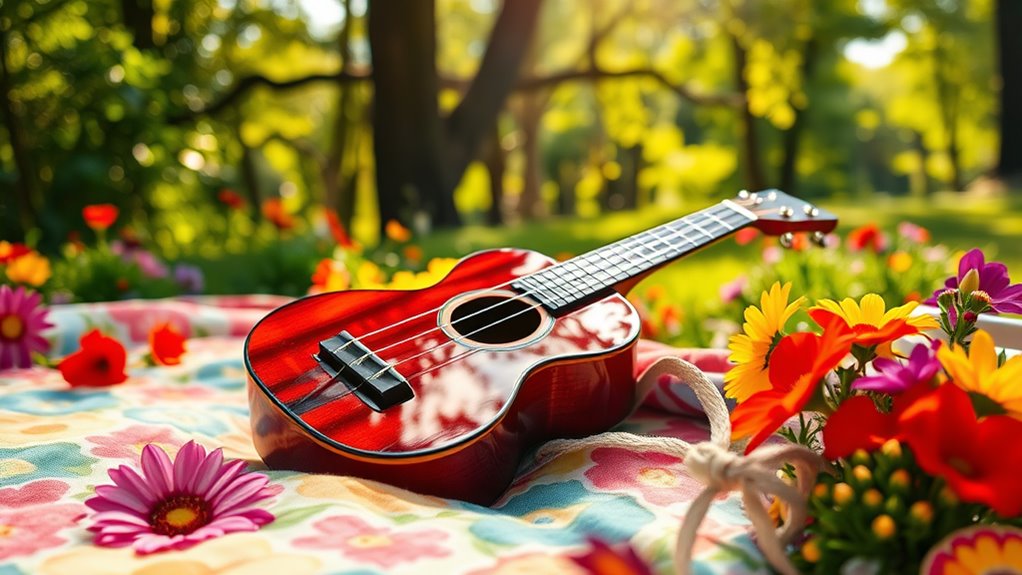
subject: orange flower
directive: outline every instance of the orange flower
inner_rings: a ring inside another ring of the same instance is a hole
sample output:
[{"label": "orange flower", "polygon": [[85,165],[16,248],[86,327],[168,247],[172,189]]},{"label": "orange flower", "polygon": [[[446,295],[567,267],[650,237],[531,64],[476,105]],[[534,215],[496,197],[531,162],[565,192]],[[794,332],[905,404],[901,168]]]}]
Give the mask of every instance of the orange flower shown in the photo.
[{"label": "orange flower", "polygon": [[30,285],[37,287],[42,285],[50,278],[52,274],[49,260],[36,252],[31,251],[9,262],[6,268],[6,273],[8,277],[12,282]]},{"label": "orange flower", "polygon": [[309,290],[309,294],[314,294],[334,291],[338,291],[346,289],[351,286],[351,277],[347,268],[344,263],[330,258],[324,258],[317,265],[316,269],[311,277],[312,285]]},{"label": "orange flower", "polygon": [[95,205],[89,205],[84,208],[82,212],[83,218],[88,226],[97,232],[108,229],[117,219],[119,214],[119,210],[114,204],[99,204]]},{"label": "orange flower", "polygon": [[735,235],[735,242],[739,245],[747,245],[761,235],[758,229],[751,227],[740,229]]},{"label": "orange flower", "polygon": [[385,229],[385,233],[388,238],[396,242],[401,243],[409,241],[412,236],[411,231],[396,220],[389,220],[386,224]]},{"label": "orange flower", "polygon": [[795,333],[782,338],[771,355],[769,370],[770,389],[756,393],[738,405],[732,413],[732,440],[751,437],[745,452],[750,452],[781,426],[789,418],[801,412],[819,386],[820,380],[840,363],[850,350],[854,336],[841,322],[836,320],[826,324],[822,335],[806,332]]},{"label": "orange flower", "polygon": [[836,318],[844,322],[855,334],[855,343],[864,346],[878,345],[891,342],[903,336],[915,334],[927,329],[935,329],[939,326],[935,319],[927,315],[912,316],[911,312],[918,306],[918,302],[912,302],[887,310],[885,302],[878,294],[867,294],[858,302],[851,298],[846,298],[839,303],[828,299],[821,300],[807,311],[813,320],[822,326]]},{"label": "orange flower", "polygon": [[404,258],[410,261],[418,263],[423,259],[424,255],[423,250],[419,246],[413,245],[409,245],[404,247],[403,252]]},{"label": "orange flower", "polygon": [[284,209],[283,201],[279,198],[271,198],[262,203],[262,215],[269,221],[279,230],[289,230],[295,226],[294,218]]},{"label": "orange flower", "polygon": [[185,352],[185,345],[186,337],[168,323],[163,323],[155,326],[151,329],[148,335],[151,356],[156,363],[162,365],[177,365],[181,363],[181,357]]},{"label": "orange flower", "polygon": [[65,357],[57,366],[63,377],[72,387],[98,387],[114,385],[125,381],[128,377],[125,371],[127,356],[124,346],[113,338],[105,336],[96,328],[81,336],[79,351]]}]

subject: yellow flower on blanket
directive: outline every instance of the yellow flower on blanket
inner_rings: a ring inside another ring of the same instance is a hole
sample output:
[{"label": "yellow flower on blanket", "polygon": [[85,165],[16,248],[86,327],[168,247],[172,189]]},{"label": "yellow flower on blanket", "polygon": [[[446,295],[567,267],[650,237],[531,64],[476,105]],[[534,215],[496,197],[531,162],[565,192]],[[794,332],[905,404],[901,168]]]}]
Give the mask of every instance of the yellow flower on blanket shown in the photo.
[{"label": "yellow flower on blanket", "polygon": [[113,419],[88,412],[74,413],[53,417],[7,412],[0,412],[0,446],[25,446],[62,441],[76,441],[82,437],[107,430],[117,422]]},{"label": "yellow flower on blanket", "polygon": [[770,389],[767,367],[770,353],[773,347],[783,334],[784,325],[800,307],[806,298],[800,297],[789,304],[788,300],[791,289],[791,282],[783,285],[776,281],[770,289],[762,294],[760,307],[750,306],[745,310],[743,329],[743,333],[732,336],[728,347],[731,351],[730,360],[737,364],[725,374],[725,394],[741,402],[758,392]]},{"label": "yellow flower on blanket", "polygon": [[999,573],[1022,573],[1022,529],[1007,526],[979,525],[958,530],[952,533],[932,549],[924,560],[920,575],[979,575]]},{"label": "yellow flower on blanket", "polygon": [[349,477],[326,475],[305,475],[300,481],[296,490],[300,495],[311,498],[353,502],[379,513],[410,513],[447,506],[446,501],[440,498],[416,494],[377,482]]}]

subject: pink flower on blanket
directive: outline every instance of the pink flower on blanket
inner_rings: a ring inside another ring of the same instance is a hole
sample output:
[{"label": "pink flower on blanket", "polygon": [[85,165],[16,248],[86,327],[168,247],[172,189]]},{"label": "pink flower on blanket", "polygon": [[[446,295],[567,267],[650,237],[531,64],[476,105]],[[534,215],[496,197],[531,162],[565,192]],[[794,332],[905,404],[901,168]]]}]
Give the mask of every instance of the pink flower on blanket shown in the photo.
[{"label": "pink flower on blanket", "polygon": [[123,459],[138,461],[145,446],[149,444],[153,444],[161,448],[171,456],[175,455],[184,442],[176,437],[172,430],[162,427],[138,425],[134,425],[127,428],[116,431],[108,435],[89,436],[85,439],[98,446],[90,450],[93,455],[106,458]]},{"label": "pink flower on blanket", "polygon": [[692,501],[704,487],[696,480],[691,478],[684,472],[682,459],[666,454],[657,452],[639,452],[618,448],[599,448],[592,451],[591,458],[597,464],[585,472],[585,476],[599,489],[611,491],[638,490],[644,500],[654,505],[665,506],[674,503]]},{"label": "pink flower on blanket", "polygon": [[52,480],[40,480],[15,488],[0,489],[0,561],[19,556],[30,555],[40,550],[58,546],[66,542],[66,539],[58,535],[61,530],[74,525],[84,515],[85,507],[79,503],[53,504],[70,488],[66,482]]},{"label": "pink flower on blanket", "polygon": [[448,534],[443,531],[435,529],[400,530],[383,527],[373,527],[356,516],[334,516],[319,521],[312,525],[321,532],[314,536],[298,538],[292,542],[297,547],[338,550],[344,555],[353,559],[375,564],[387,570],[403,562],[408,562],[431,557],[444,557],[450,555],[450,551],[440,543],[448,538]]}]

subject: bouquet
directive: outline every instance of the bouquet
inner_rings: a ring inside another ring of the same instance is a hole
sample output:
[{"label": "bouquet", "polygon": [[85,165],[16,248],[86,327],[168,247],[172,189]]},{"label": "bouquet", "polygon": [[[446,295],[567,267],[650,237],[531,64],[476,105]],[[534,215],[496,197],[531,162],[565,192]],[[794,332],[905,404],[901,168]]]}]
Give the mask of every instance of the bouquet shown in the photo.
[{"label": "bouquet", "polygon": [[[808,502],[809,522],[790,559],[800,571],[814,573],[1022,573],[1022,446],[1022,355],[1009,358],[977,324],[981,314],[1022,313],[1022,284],[1011,284],[1005,265],[986,261],[979,249],[963,255],[957,273],[927,301],[940,312],[920,315],[916,301],[888,309],[884,299],[875,293],[839,301],[823,299],[808,307],[805,297],[792,298],[791,285],[776,283],[761,295],[760,305],[746,308],[743,329],[729,340],[733,367],[725,376],[725,394],[738,402],[731,415],[733,439],[746,441],[746,454],[771,441],[775,433],[822,454],[829,467],[817,477]],[[786,323],[803,307],[817,329],[786,334]]]}]

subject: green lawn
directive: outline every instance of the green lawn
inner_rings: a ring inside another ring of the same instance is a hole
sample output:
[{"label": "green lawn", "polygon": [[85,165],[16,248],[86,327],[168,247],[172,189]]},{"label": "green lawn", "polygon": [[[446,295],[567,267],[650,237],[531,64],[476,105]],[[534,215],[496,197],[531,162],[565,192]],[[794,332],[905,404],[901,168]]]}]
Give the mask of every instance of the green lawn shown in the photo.
[{"label": "green lawn", "polygon": [[[995,198],[946,193],[923,198],[894,198],[877,194],[868,199],[826,201],[821,204],[840,216],[839,232],[843,235],[854,228],[873,221],[888,233],[893,234],[898,223],[907,220],[929,229],[935,242],[945,243],[952,251],[981,247],[991,257],[1006,263],[1017,281],[1022,277],[1022,195]],[[469,226],[459,230],[432,234],[420,242],[428,255],[461,255],[485,248],[511,246],[532,249],[552,255],[565,252],[577,254],[681,216],[706,205],[694,203],[682,208],[667,210],[652,207],[636,213],[615,213],[593,219],[567,218],[525,223],[504,228]],[[672,264],[654,274],[643,285],[662,284],[679,301],[688,302],[695,298],[715,298],[720,285],[737,277],[750,263],[760,259],[760,250],[754,246],[739,246],[730,241],[724,241],[688,258]]]}]

